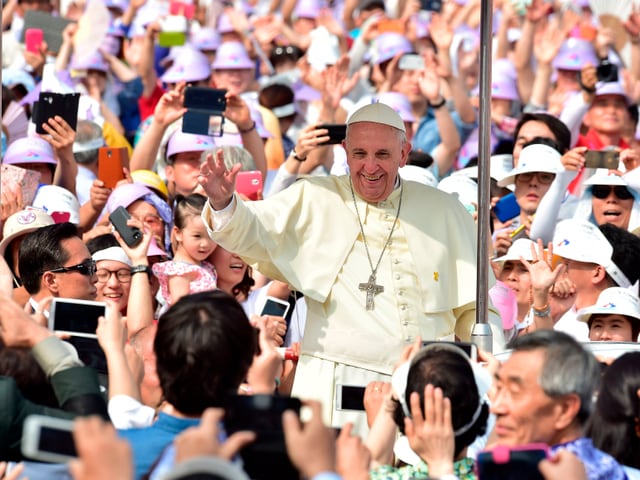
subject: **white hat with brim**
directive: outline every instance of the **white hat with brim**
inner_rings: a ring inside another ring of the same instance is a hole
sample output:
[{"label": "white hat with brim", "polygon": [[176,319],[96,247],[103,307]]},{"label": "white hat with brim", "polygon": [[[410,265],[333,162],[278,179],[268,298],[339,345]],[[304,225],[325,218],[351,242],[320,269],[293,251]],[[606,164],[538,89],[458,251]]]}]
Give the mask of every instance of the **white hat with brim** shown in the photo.
[{"label": "white hat with brim", "polygon": [[557,174],[563,170],[563,166],[560,160],[562,155],[556,150],[548,145],[540,144],[534,144],[524,148],[520,154],[518,166],[514,167],[507,176],[501,179],[497,182],[498,186],[505,187],[514,183],[517,176],[524,173],[543,172]]},{"label": "white hat with brim", "polygon": [[437,179],[431,171],[426,168],[420,167],[416,165],[406,165],[398,169],[400,176],[403,180],[414,181],[430,187],[437,187],[438,183]]},{"label": "white hat with brim", "polygon": [[6,249],[13,240],[19,237],[35,231],[41,228],[55,223],[52,217],[42,209],[30,208],[19,211],[7,218],[3,228],[3,237],[0,243],[0,255],[4,255]]},{"label": "white hat with brim", "polygon": [[553,240],[554,250],[554,255],[579,262],[596,264],[602,266],[619,287],[630,288],[631,283],[626,276],[612,260],[613,248],[607,239],[597,226],[587,221],[571,219],[562,221],[557,224]]},{"label": "white hat with brim", "polygon": [[404,122],[398,113],[391,107],[382,103],[373,103],[364,106],[356,111],[348,118],[346,122],[348,126],[356,123],[367,122],[382,124],[395,128],[406,133]]},{"label": "white hat with brim", "polygon": [[535,242],[529,239],[522,238],[514,241],[508,250],[506,254],[500,257],[495,258],[493,262],[519,261],[522,256],[525,260],[532,261],[533,259],[533,255],[531,249],[532,246],[536,246]]},{"label": "white hat with brim", "polygon": [[640,300],[637,295],[626,288],[616,287],[611,287],[602,291],[598,297],[596,304],[582,309],[577,312],[577,320],[587,323],[592,315],[611,315],[615,314],[633,318],[640,323]]},{"label": "white hat with brim", "polygon": [[582,183],[586,186],[593,185],[602,185],[623,186],[628,187],[628,184],[624,178],[616,173],[607,169],[597,169],[594,175],[593,175]]}]

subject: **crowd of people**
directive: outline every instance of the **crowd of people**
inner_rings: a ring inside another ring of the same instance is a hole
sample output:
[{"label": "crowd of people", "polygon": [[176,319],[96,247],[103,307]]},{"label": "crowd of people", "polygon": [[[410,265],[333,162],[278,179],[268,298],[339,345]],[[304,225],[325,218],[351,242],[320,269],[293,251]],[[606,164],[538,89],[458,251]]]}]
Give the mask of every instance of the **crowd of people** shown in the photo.
[{"label": "crowd of people", "polygon": [[[0,222],[0,461],[7,462],[3,478],[143,478],[490,479],[522,450],[533,452],[528,469],[542,479],[640,479],[640,296],[640,129],[640,10],[629,1],[610,11],[592,1],[493,0],[489,158],[479,158],[480,32],[481,0],[422,2],[415,0],[198,0],[4,0],[2,12],[2,154]],[[25,452],[25,421],[34,414],[71,420],[75,450],[69,463],[48,463]],[[478,251],[478,169],[489,169],[491,251]],[[93,301],[105,306],[94,333],[71,317],[63,335],[56,326],[67,299],[70,313]],[[471,344],[479,287],[491,301],[485,322],[491,327],[492,353]],[[489,285],[476,285],[479,256],[489,259]],[[43,118],[53,97],[66,105]],[[273,304],[283,309],[280,315],[264,309]]]}]

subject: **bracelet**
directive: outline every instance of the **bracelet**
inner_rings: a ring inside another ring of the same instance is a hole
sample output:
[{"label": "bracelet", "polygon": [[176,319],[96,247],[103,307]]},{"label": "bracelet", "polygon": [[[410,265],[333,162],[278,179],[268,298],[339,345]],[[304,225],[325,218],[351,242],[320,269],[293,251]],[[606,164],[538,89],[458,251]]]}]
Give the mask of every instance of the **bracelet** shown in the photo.
[{"label": "bracelet", "polygon": [[130,271],[132,276],[133,275],[139,273],[145,273],[150,277],[152,273],[151,268],[147,265],[138,265],[133,267],[132,267]]},{"label": "bracelet", "polygon": [[250,132],[256,128],[256,123],[254,120],[252,124],[249,128],[245,129],[242,129],[238,128],[238,132],[242,134],[245,134]]},{"label": "bracelet", "polygon": [[442,98],[440,102],[434,104],[429,100],[427,100],[428,105],[433,109],[438,109],[442,107],[446,104],[446,100],[444,97],[440,97]]},{"label": "bracelet", "polygon": [[550,305],[547,303],[546,305],[542,307],[538,307],[532,306],[532,311],[534,316],[539,317],[546,317],[550,315],[551,311]]},{"label": "bracelet", "polygon": [[291,154],[296,161],[302,162],[306,161],[307,157],[299,157],[296,152],[294,147],[291,152]]}]

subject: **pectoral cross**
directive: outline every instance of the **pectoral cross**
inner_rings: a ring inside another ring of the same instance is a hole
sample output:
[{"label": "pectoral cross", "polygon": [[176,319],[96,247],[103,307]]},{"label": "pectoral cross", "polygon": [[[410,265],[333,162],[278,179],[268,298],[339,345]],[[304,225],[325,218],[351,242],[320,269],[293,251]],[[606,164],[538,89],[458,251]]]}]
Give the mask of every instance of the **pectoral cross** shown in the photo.
[{"label": "pectoral cross", "polygon": [[372,273],[367,283],[359,283],[359,289],[366,292],[366,311],[374,310],[374,296],[384,291],[384,286],[376,284],[376,277],[375,273]]}]

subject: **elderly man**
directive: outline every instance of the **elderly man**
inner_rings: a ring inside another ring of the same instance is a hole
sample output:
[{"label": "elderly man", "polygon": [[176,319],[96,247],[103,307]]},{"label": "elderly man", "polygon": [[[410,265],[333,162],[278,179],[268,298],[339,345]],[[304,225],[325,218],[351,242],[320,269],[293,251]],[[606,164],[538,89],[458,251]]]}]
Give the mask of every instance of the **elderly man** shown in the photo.
[{"label": "elderly man", "polygon": [[[303,180],[263,202],[240,202],[233,194],[238,165],[227,171],[221,154],[209,158],[202,168],[200,181],[210,199],[202,215],[213,239],[226,249],[237,254],[263,274],[288,283],[306,295],[308,314],[292,395],[323,400],[326,420],[338,425],[345,421],[362,422],[364,415],[336,410],[335,404],[343,400],[341,385],[362,386],[373,380],[387,380],[402,349],[418,336],[426,340],[469,340],[475,316],[476,236],[473,222],[463,206],[447,193],[399,178],[398,169],[406,163],[411,146],[406,140],[404,123],[394,110],[381,103],[365,105],[349,118],[345,143],[350,174]],[[498,345],[503,344],[500,328],[493,330]]]},{"label": "elderly man", "polygon": [[497,374],[497,386],[490,410],[497,416],[494,431],[498,445],[521,446],[530,443],[543,443],[549,445],[554,453],[565,448],[574,454],[584,463],[589,479],[613,480],[626,478],[624,471],[614,458],[594,447],[590,439],[583,437],[583,429],[592,409],[593,395],[600,376],[600,368],[594,356],[566,334],[552,330],[540,330],[517,338],[512,344],[513,352],[500,368]]}]

